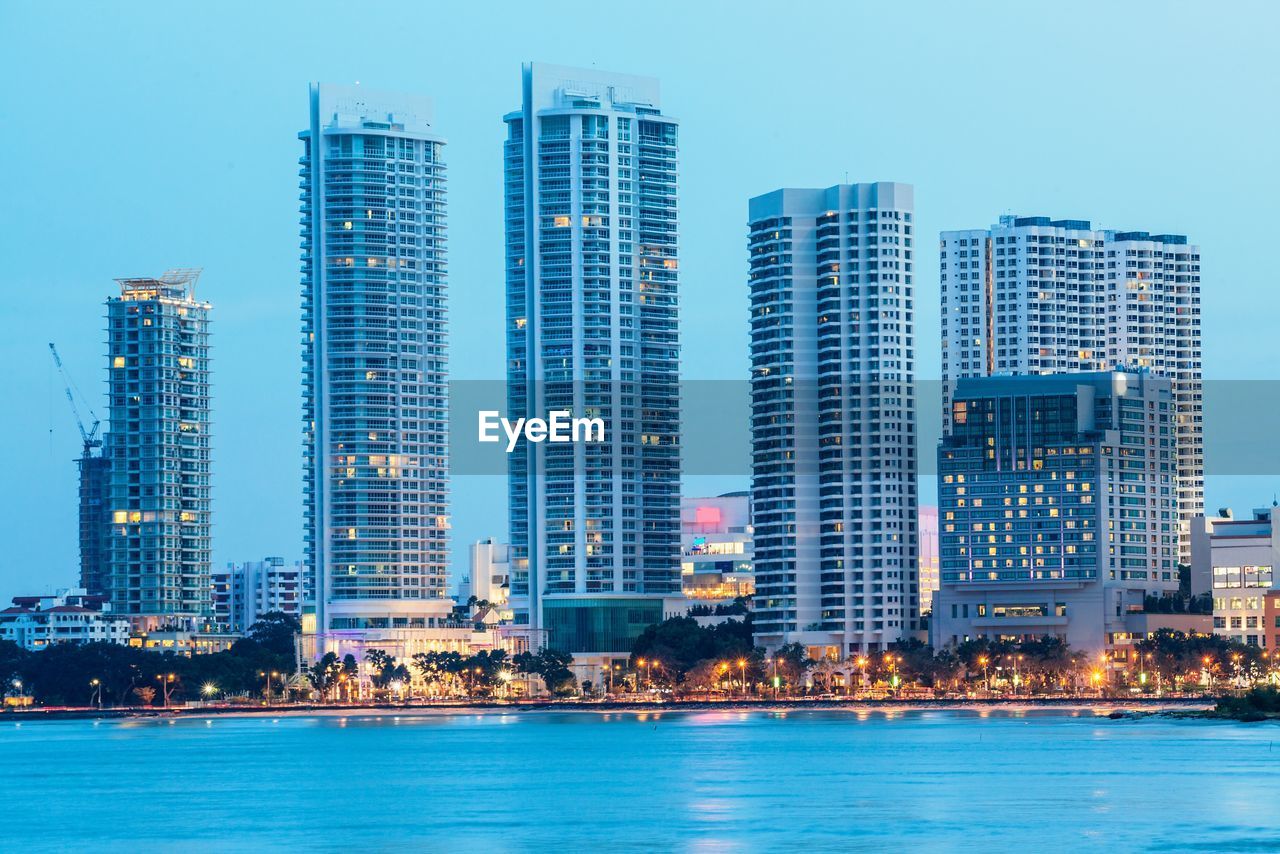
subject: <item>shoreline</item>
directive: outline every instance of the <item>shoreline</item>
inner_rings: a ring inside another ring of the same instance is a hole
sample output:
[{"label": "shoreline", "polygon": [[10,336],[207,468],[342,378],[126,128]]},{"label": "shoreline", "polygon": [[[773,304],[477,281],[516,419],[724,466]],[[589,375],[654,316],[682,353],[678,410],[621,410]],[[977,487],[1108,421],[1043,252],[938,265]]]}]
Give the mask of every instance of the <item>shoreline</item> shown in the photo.
[{"label": "shoreline", "polygon": [[710,701],[545,701],[430,703],[301,704],[274,706],[196,706],[165,709],[136,707],[96,709],[88,708],[7,709],[0,713],[0,724],[64,720],[130,720],[196,718],[213,716],[239,718],[292,717],[503,715],[530,713],[667,714],[720,712],[728,714],[763,713],[781,714],[808,711],[844,711],[852,713],[898,713],[910,711],[980,712],[1093,711],[1097,717],[1139,717],[1168,714],[1198,718],[1215,706],[1216,698],[1136,698],[904,699],[853,700],[821,699]]}]

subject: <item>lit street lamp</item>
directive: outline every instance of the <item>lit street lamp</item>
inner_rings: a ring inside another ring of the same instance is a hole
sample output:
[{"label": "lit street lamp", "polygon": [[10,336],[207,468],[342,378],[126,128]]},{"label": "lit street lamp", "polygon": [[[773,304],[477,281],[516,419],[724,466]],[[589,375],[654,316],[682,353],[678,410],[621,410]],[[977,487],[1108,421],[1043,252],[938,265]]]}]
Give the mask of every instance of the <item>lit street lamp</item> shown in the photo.
[{"label": "lit street lamp", "polygon": [[268,672],[264,671],[260,671],[258,675],[264,679],[264,687],[265,703],[269,706],[271,702],[271,680],[279,676],[279,673],[275,671]]},{"label": "lit street lamp", "polygon": [[90,681],[90,684],[93,690],[91,694],[91,705],[96,705],[100,710],[102,707],[101,687],[101,679],[95,678]]}]

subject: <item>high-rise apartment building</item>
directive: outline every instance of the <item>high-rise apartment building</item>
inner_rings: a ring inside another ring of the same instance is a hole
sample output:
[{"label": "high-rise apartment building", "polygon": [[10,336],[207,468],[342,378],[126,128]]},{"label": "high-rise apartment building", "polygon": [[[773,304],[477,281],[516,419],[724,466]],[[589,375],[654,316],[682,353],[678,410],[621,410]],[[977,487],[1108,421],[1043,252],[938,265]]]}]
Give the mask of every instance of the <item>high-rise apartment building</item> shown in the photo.
[{"label": "high-rise apartment building", "polygon": [[301,133],[301,210],[306,561],[321,646],[335,638],[431,628],[446,620],[452,605],[446,593],[447,468],[446,229],[444,142],[433,126],[432,104],[425,98],[324,84],[311,87],[309,128]]},{"label": "high-rise apartment building", "polygon": [[309,598],[306,588],[306,574],[301,562],[286,564],[282,557],[268,557],[263,560],[228,564],[223,570],[214,570],[211,574],[214,622],[221,630],[243,634],[265,614],[275,612],[301,618],[303,603]]},{"label": "high-rise apartment building", "polygon": [[769,647],[799,641],[815,656],[841,658],[858,651],[878,649],[906,637],[919,626],[916,543],[917,471],[914,381],[913,192],[911,185],[883,182],[814,189],[784,189],[751,199],[749,218],[753,461],[752,516],[755,532],[756,642]]},{"label": "high-rise apartment building", "polygon": [[1175,406],[1169,380],[1144,372],[1096,372],[1088,373],[960,379],[955,388],[949,429],[938,448],[941,584],[929,625],[936,648],[978,638],[1028,640],[1048,635],[1063,638],[1074,648],[1094,652],[1128,646],[1153,628],[1145,611],[1146,596],[1165,596],[1178,591],[1177,547],[1176,450],[1172,427]]},{"label": "high-rise apartment building", "polygon": [[110,432],[104,454],[109,460],[110,529],[105,590],[115,613],[130,617],[136,628],[151,629],[160,626],[204,627],[211,616],[210,583],[210,380],[209,303],[196,299],[197,270],[173,270],[158,278],[119,278],[120,295],[107,300]]},{"label": "high-rise apartment building", "polygon": [[1190,562],[1190,519],[1203,512],[1203,421],[1200,319],[1200,251],[1183,236],[1100,230],[1087,221],[1006,216],[989,229],[942,232],[940,249],[943,365],[944,430],[949,423],[951,391],[960,378],[1008,374],[1037,374],[1096,371],[1117,368],[1147,369],[1172,381],[1175,406],[1181,563]]},{"label": "high-rise apartment building", "polygon": [[663,599],[680,594],[677,275],[677,121],[661,113],[656,79],[535,64],[523,67],[523,108],[504,116],[508,132],[505,149],[508,417],[546,417],[555,410],[605,420],[604,442],[554,444],[521,442],[510,456],[511,598],[529,603],[514,616],[553,647],[576,653],[626,653],[642,628],[663,618]]}]

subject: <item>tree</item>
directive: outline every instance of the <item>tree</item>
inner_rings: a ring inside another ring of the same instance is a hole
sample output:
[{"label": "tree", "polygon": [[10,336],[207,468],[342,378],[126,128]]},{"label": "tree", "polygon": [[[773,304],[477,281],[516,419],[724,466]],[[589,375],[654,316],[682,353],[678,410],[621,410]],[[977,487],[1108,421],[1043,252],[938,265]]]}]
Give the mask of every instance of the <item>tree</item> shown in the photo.
[{"label": "tree", "polygon": [[141,701],[142,705],[152,705],[157,692],[155,688],[148,686],[140,686],[134,688],[132,693]]},{"label": "tree", "polygon": [[1262,649],[1238,643],[1219,635],[1192,635],[1168,629],[1162,629],[1135,645],[1145,668],[1148,664],[1166,679],[1194,682],[1205,669],[1215,676],[1253,673],[1257,671]]},{"label": "tree", "polygon": [[20,674],[31,655],[28,651],[12,641],[0,640],[0,685],[6,686],[15,678],[20,678]]},{"label": "tree", "polygon": [[781,683],[793,691],[804,685],[805,674],[811,662],[804,646],[795,642],[780,646],[773,656],[773,660],[777,675]]},{"label": "tree", "polygon": [[301,631],[301,625],[296,617],[277,611],[273,611],[262,615],[248,630],[246,637],[236,642],[234,646],[255,646],[267,653],[291,658],[295,657],[295,638]]},{"label": "tree", "polygon": [[517,670],[523,673],[541,676],[548,691],[554,695],[561,696],[572,694],[575,688],[575,681],[570,666],[573,660],[571,653],[545,648],[537,653],[525,652],[518,654],[512,661]]},{"label": "tree", "polygon": [[437,685],[440,693],[447,693],[455,683],[463,668],[463,659],[459,652],[453,651],[430,651],[413,655],[412,664],[423,680],[428,686]]},{"label": "tree", "polygon": [[319,693],[322,700],[327,698],[342,677],[343,667],[336,654],[331,651],[326,653],[321,659],[305,671],[307,678]]},{"label": "tree", "polygon": [[1046,687],[1053,685],[1065,685],[1068,676],[1075,667],[1075,654],[1064,639],[1053,636],[1045,635],[1038,639],[1023,642],[1019,645],[1017,654],[1025,658],[1018,663],[1026,672],[1028,678],[1033,685],[1037,678]]},{"label": "tree", "polygon": [[640,659],[659,662],[659,668],[649,674],[656,679],[669,676],[678,681],[692,668],[706,660],[735,661],[740,658],[753,658],[754,649],[749,616],[741,621],[732,619],[707,627],[700,626],[694,618],[681,616],[670,618],[660,623],[646,627],[632,646],[631,667],[637,667]]},{"label": "tree", "polygon": [[469,673],[469,681],[474,691],[478,688],[480,693],[491,693],[501,680],[502,673],[507,670],[510,663],[505,650],[483,650],[466,659],[464,663],[463,672]]},{"label": "tree", "polygon": [[402,664],[398,664],[396,658],[381,649],[369,649],[365,655],[365,659],[370,665],[371,672],[370,680],[375,689],[385,689],[396,681],[408,681],[410,677],[408,668]]}]

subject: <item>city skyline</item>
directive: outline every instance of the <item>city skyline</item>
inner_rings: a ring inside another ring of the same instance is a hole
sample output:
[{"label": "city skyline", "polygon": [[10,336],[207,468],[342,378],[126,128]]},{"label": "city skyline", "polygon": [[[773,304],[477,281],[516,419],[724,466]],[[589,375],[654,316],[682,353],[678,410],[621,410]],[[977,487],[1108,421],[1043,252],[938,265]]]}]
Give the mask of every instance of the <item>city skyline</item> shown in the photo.
[{"label": "city skyline", "polygon": [[[218,309],[214,343],[215,566],[264,554],[301,557],[297,408],[287,402],[297,393],[296,196],[287,167],[296,157],[300,93],[308,78],[344,79],[319,72],[278,74],[259,90],[243,92],[244,81],[187,80],[226,108],[249,108],[255,116],[281,115],[262,122],[262,144],[218,160],[214,150],[225,141],[194,115],[177,108],[162,121],[129,111],[125,98],[106,98],[104,109],[57,90],[88,115],[112,124],[125,117],[147,129],[129,144],[140,152],[118,176],[97,159],[85,155],[99,189],[69,215],[73,230],[87,216],[114,240],[66,259],[57,273],[22,258],[12,274],[14,312],[4,317],[5,399],[25,402],[0,428],[5,439],[37,449],[14,465],[5,491],[6,514],[35,528],[40,548],[19,546],[0,562],[0,593],[18,592],[20,584],[67,585],[76,577],[74,426],[46,381],[44,341],[57,341],[70,372],[91,395],[106,373],[95,306],[112,278],[188,263],[206,267],[202,292]],[[682,208],[694,231],[683,239],[681,276],[687,283],[683,313],[686,376],[741,379],[746,375],[747,299],[740,248],[747,197],[777,186],[826,186],[845,172],[860,182],[886,176],[914,184],[919,194],[918,375],[937,376],[938,354],[930,332],[937,328],[934,234],[993,221],[1005,210],[1092,217],[1103,227],[1143,226],[1193,235],[1211,260],[1206,285],[1222,284],[1205,309],[1206,374],[1235,378],[1269,372],[1256,306],[1266,279],[1247,251],[1266,239],[1246,217],[1216,223],[1201,199],[1166,187],[1157,170],[1128,169],[1105,178],[1091,162],[1051,186],[1023,187],[1018,175],[1027,154],[1003,149],[984,162],[984,193],[974,194],[975,182],[946,180],[908,129],[888,137],[914,140],[902,147],[863,138],[845,153],[792,134],[784,138],[789,155],[761,160],[760,147],[747,160],[723,156],[714,143],[716,130],[742,118],[706,99],[705,68],[694,60],[619,52],[608,59],[608,68],[660,77],[670,113],[682,119]],[[510,107],[511,78],[528,51],[499,40],[494,55],[467,60],[479,85],[451,83],[440,73],[381,66],[377,87],[420,94],[448,103],[454,114],[440,119],[441,134],[450,139],[452,190],[466,199],[464,224],[454,221],[451,260],[464,295],[454,301],[455,330],[465,317],[468,341],[453,344],[460,376],[502,377],[501,257],[500,114]],[[506,489],[496,478],[474,478],[457,489],[454,535],[450,559],[455,572],[465,562],[465,544],[484,535],[503,536],[505,516],[488,508]],[[1225,139],[1196,127],[1189,146],[1224,143],[1196,161],[1202,186],[1253,161],[1260,183],[1217,205],[1238,208],[1252,196],[1267,197],[1276,176]],[[183,185],[189,208],[178,218],[142,199],[176,193],[170,134],[212,155],[194,188]],[[28,184],[65,156],[55,139],[35,155],[35,167],[17,176],[16,198],[36,199]],[[1206,504],[1251,506],[1270,486],[1224,489],[1209,478]],[[23,215],[15,236],[35,257],[51,255],[50,239]],[[578,47],[551,43],[540,48],[549,58],[591,64]],[[247,172],[255,188],[247,207],[228,207],[222,194],[240,190]],[[81,49],[98,19],[91,13],[72,24]],[[740,486],[745,477],[685,490],[701,495]],[[142,181],[137,200],[118,193],[117,180]],[[453,123],[464,97],[476,103],[476,117]],[[1157,139],[1129,151],[1130,140],[1116,139],[1121,154],[1149,154]],[[788,100],[783,107],[803,129],[804,104]],[[234,209],[244,213],[230,232],[216,212]],[[873,115],[878,95],[866,90],[871,103],[855,116]],[[962,115],[943,106],[934,114],[955,121]],[[1173,47],[1163,67],[1176,79]],[[1264,139],[1274,135],[1263,129],[1237,135]],[[19,96],[14,115],[32,114]],[[1102,112],[1120,107],[1100,96]],[[453,153],[467,149],[456,169]]]}]

